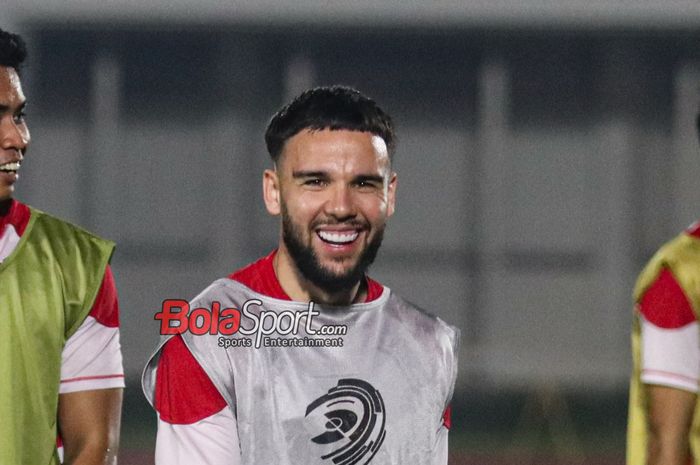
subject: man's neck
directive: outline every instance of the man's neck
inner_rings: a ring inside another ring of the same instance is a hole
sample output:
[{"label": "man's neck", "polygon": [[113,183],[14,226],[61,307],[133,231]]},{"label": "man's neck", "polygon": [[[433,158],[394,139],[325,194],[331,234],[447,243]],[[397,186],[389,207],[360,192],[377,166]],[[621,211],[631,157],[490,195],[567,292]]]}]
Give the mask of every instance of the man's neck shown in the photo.
[{"label": "man's neck", "polygon": [[12,198],[7,198],[9,199],[0,200],[0,217],[7,216],[9,213],[12,203]]},{"label": "man's neck", "polygon": [[328,292],[306,279],[298,269],[282,243],[279,249],[273,260],[273,266],[279,282],[282,288],[291,299],[295,301],[307,302],[312,301],[320,304],[340,306],[344,306],[359,302],[363,302],[366,298],[367,292],[365,280],[361,280],[352,287],[336,292]]}]

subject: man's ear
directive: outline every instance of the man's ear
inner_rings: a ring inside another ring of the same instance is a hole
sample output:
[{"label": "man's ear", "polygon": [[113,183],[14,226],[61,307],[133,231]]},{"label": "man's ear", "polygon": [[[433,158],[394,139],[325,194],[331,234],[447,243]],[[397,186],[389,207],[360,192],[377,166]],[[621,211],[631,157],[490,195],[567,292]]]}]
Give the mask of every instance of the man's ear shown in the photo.
[{"label": "man's ear", "polygon": [[267,211],[272,215],[279,215],[281,211],[279,178],[276,170],[266,169],[263,174],[262,184],[263,190],[263,197]]}]

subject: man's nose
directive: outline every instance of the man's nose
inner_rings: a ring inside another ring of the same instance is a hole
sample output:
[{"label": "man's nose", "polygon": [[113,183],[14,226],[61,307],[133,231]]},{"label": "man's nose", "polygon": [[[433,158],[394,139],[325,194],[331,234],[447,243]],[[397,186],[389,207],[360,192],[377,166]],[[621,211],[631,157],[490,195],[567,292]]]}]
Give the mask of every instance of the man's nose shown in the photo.
[{"label": "man's nose", "polygon": [[21,153],[26,149],[29,139],[28,132],[15,123],[12,117],[3,117],[0,121],[0,147],[5,150],[15,150]]},{"label": "man's nose", "polygon": [[352,190],[346,186],[336,186],[332,191],[331,196],[326,204],[326,213],[334,218],[342,220],[356,216],[356,210],[353,198]]}]

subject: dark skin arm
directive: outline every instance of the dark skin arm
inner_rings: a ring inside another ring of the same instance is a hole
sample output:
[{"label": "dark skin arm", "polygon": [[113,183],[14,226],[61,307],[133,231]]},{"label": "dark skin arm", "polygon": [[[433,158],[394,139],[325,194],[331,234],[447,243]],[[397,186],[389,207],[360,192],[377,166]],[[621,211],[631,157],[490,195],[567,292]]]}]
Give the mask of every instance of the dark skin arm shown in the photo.
[{"label": "dark skin arm", "polygon": [[690,463],[689,435],[697,398],[696,394],[678,389],[655,385],[648,385],[649,415],[649,440],[647,452],[647,465],[686,465]]},{"label": "dark skin arm", "polygon": [[64,448],[64,465],[116,465],[119,439],[122,397],[122,388],[84,391],[59,395],[58,418],[59,428]]}]

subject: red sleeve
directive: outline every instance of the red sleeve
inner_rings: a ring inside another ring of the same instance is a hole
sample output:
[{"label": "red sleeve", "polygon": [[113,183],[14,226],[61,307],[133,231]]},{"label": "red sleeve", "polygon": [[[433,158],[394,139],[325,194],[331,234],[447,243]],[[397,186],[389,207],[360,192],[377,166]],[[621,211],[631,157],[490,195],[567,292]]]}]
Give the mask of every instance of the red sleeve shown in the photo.
[{"label": "red sleeve", "polygon": [[96,319],[100,323],[105,326],[113,328],[119,327],[119,315],[118,298],[115,284],[112,272],[109,264],[105,270],[101,286],[96,297],[89,315]]},{"label": "red sleeve", "polygon": [[647,290],[643,296],[639,304],[639,309],[642,314],[648,321],[661,328],[671,329],[676,328],[680,328],[696,320],[690,304],[682,289],[672,274],[668,269],[664,268],[657,279]]},{"label": "red sleeve", "polygon": [[194,358],[179,335],[169,340],[163,348],[158,362],[156,382],[155,407],[163,421],[173,424],[191,424],[208,417],[222,410],[227,404],[202,368]]}]

